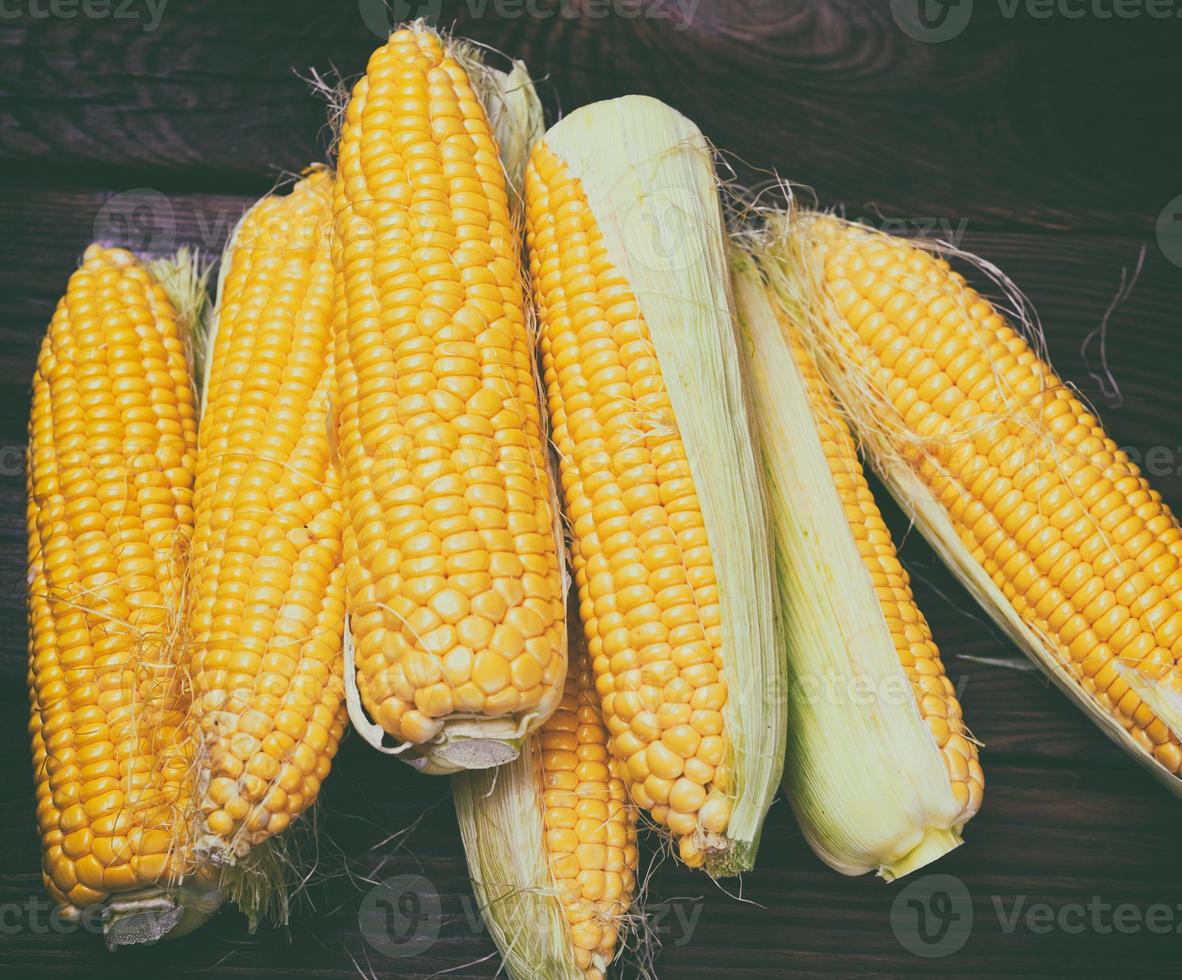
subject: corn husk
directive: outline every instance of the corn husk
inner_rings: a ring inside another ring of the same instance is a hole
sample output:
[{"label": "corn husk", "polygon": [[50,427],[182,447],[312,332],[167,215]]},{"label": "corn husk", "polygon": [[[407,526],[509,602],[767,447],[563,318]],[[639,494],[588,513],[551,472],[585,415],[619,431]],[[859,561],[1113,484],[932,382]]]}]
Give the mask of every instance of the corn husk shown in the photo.
[{"label": "corn husk", "polygon": [[758,459],[741,377],[727,273],[723,224],[710,147],[694,123],[662,103],[649,97],[630,96],[582,107],[549,130],[544,141],[582,185],[611,261],[629,283],[646,321],[673,410],[673,419],[637,418],[639,432],[654,424],[676,426],[685,445],[712,552],[720,594],[723,672],[729,695],[723,713],[734,775],[730,823],[725,835],[705,834],[696,842],[712,875],[734,874],[752,867],[764,816],[774,797],[783,762],[786,699],[783,656],[775,633],[772,551]]},{"label": "corn husk", "polygon": [[[837,395],[873,467],[896,501],[953,573],[1006,636],[1111,739],[1176,795],[1182,796],[1182,779],[1168,771],[1122,724],[1120,720],[1096,700],[1077,681],[1077,666],[1059,651],[1054,639],[1026,622],[963,543],[945,509],[909,461],[927,452],[923,438],[909,428],[863,366],[843,352],[853,340],[852,328],[836,310],[823,289],[824,240],[835,228],[845,225],[868,237],[884,234],[825,214],[796,211],[770,218],[772,237],[778,240],[773,262],[767,266],[777,291],[800,311],[800,322],[824,376]],[[1121,677],[1175,736],[1182,737],[1182,695],[1128,663],[1117,660],[1115,666]],[[981,269],[1005,294],[1018,325],[1034,350],[1045,352],[1037,320],[1028,313],[1024,298],[1014,285],[990,263],[946,245],[918,243],[940,255],[954,255]],[[1043,433],[1047,465],[1055,465],[1062,449]],[[972,421],[973,429],[987,424],[989,417]]]},{"label": "corn husk", "polygon": [[541,749],[539,739],[529,738],[517,758],[498,768],[458,773],[452,779],[453,796],[473,888],[481,913],[501,954],[505,970],[513,980],[547,977],[556,980],[584,980],[584,973],[578,969],[565,918],[549,865],[543,820]]},{"label": "corn husk", "polygon": [[817,430],[820,414],[836,408],[811,401],[787,338],[788,315],[759,273],[756,243],[753,254],[736,246],[732,253],[732,274],[743,347],[758,425],[775,542],[779,608],[788,654],[789,722],[783,787],[808,842],[823,861],[846,875],[876,871],[888,881],[920,868],[961,844],[962,808],[953,794],[943,757],[919,710],[867,566],[860,554]]},{"label": "corn husk", "polygon": [[[560,677],[545,699],[532,711],[509,717],[498,718],[457,715],[448,719],[437,738],[421,746],[405,742],[391,744],[383,727],[368,716],[357,687],[354,642],[346,617],[344,652],[345,656],[346,699],[351,723],[360,736],[377,751],[397,757],[425,774],[440,775],[497,767],[518,757],[529,737],[550,715],[560,701],[564,677]],[[405,26],[417,32],[438,34],[447,52],[464,68],[494,130],[510,192],[520,200],[520,185],[530,147],[543,129],[542,108],[525,64],[514,60],[508,73],[485,64],[476,44],[443,34],[420,20]],[[553,531],[560,554],[563,547],[560,512],[555,484],[551,480]]]}]

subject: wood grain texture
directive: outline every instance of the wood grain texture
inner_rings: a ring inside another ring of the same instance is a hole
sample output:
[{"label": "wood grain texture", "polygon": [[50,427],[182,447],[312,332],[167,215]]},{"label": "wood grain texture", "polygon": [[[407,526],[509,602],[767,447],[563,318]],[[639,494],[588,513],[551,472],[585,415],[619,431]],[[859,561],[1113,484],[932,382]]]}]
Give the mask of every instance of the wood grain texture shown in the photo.
[{"label": "wood grain texture", "polygon": [[[434,12],[457,32],[531,62],[553,110],[630,92],[652,93],[691,115],[710,138],[757,170],[769,170],[817,189],[823,200],[878,205],[898,215],[954,214],[996,224],[1152,232],[1152,220],[1182,189],[1182,150],[1163,101],[1142,97],[1170,79],[1182,30],[1179,20],[1006,17],[1000,0],[977,0],[965,32],[944,44],[921,44],[899,30],[885,1],[828,0],[399,0],[399,10]],[[6,172],[114,187],[148,173],[192,189],[260,189],[274,170],[298,168],[325,149],[324,110],[295,73],[335,67],[350,79],[360,73],[377,38],[366,21],[381,21],[381,0],[325,4],[312,0],[245,4],[230,0],[168,4],[154,29],[145,0],[134,0],[140,19],[7,19],[3,44],[7,69],[0,87],[0,157]]]},{"label": "wood grain texture", "polygon": [[[1099,408],[1114,438],[1138,454],[1173,507],[1182,507],[1182,394],[1177,339],[1182,272],[1157,246],[1153,228],[1163,206],[1182,191],[1182,147],[1161,92],[1171,91],[1182,20],[1004,17],[1000,0],[977,0],[965,33],[942,45],[919,44],[899,31],[884,0],[666,0],[661,7],[580,0],[536,0],[530,4],[443,3],[438,20],[530,62],[552,112],[634,90],[662,97],[694,118],[751,184],[773,169],[869,223],[916,232],[930,226],[1003,267],[1039,309],[1055,366]],[[185,941],[107,956],[96,936],[51,927],[42,900],[25,732],[23,451],[32,365],[46,322],[82,249],[95,235],[157,254],[186,243],[217,254],[238,215],[281,174],[322,156],[328,141],[323,109],[292,70],[333,66],[354,77],[377,41],[361,12],[380,17],[376,4],[170,0],[153,31],[142,20],[15,17],[0,21],[0,630],[0,739],[11,747],[0,768],[0,969],[4,976],[204,976],[297,978],[495,976],[493,947],[476,922],[447,787],[374,755],[356,738],[347,739],[316,816],[323,842],[312,881],[289,931],[249,935],[232,911]],[[667,862],[653,875],[650,898],[663,944],[656,974],[673,979],[807,977],[1176,975],[1182,868],[1175,832],[1181,805],[1132,764],[1036,674],[984,661],[1021,662],[880,493],[982,752],[987,781],[984,809],[966,830],[967,845],[930,870],[963,882],[974,918],[965,945],[946,958],[918,957],[903,944],[901,886],[837,876],[812,857],[783,801],[768,819],[759,869],[741,882],[743,902]],[[372,882],[408,874],[420,899],[439,895],[438,937],[387,956],[365,937],[359,918]],[[1045,933],[1024,917],[1038,902],[1069,919]],[[1140,274],[1128,298],[1105,314],[1143,255]],[[1123,902],[1134,925],[1104,931]],[[1099,381],[1105,366],[1120,387],[1119,401]],[[1093,923],[1085,908],[1094,899],[1109,908]],[[1094,333],[1106,322],[1104,364]]]}]

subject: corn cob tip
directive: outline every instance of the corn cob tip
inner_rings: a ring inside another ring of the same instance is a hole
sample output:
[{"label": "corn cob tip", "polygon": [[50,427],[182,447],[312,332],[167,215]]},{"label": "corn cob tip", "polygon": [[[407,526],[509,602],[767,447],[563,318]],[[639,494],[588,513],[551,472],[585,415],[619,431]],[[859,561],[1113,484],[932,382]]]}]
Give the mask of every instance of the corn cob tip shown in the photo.
[{"label": "corn cob tip", "polygon": [[450,35],[443,35],[444,47],[467,72],[477,97],[485,109],[496,141],[509,185],[518,203],[522,199],[525,170],[532,147],[542,136],[545,130],[543,109],[527,65],[522,61],[511,58],[508,72],[489,65],[485,59],[483,47]]}]

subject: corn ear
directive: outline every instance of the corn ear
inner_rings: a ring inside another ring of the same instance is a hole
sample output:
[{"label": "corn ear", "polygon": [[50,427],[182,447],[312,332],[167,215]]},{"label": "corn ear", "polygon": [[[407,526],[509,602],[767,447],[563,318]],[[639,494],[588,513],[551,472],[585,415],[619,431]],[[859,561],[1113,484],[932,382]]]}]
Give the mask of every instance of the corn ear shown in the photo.
[{"label": "corn ear", "polygon": [[185,662],[194,695],[191,717],[196,788],[194,854],[220,868],[224,892],[256,923],[262,918],[287,923],[291,838],[274,840],[315,803],[346,725],[342,646],[344,587],[341,553],[343,503],[330,440],[332,270],[329,252],[333,176],[323,167],[311,167],[288,193],[268,195],[248,210],[233,231],[222,256],[215,313],[190,345],[200,353],[201,412],[194,498],[195,526]]},{"label": "corn ear", "polygon": [[102,906],[105,940],[112,947],[185,934],[214,914],[221,899],[216,878],[189,861],[187,816],[193,802],[185,721],[190,703],[180,658],[186,571],[193,525],[192,492],[197,423],[185,338],[203,305],[204,279],[195,256],[186,251],[148,267],[128,251],[91,245],[57,308],[39,354],[29,426],[28,495],[31,731],[45,886],[68,920],[90,906]]},{"label": "corn ear", "polygon": [[655,99],[631,96],[580,108],[553,127],[535,147],[526,176],[527,235],[551,417],[571,528],[580,609],[615,754],[620,761],[633,799],[674,835],[684,862],[730,875],[752,866],[761,825],[781,772],[785,733],[784,667],[774,628],[771,544],[732,320],[721,216],[710,147],[693,123]]},{"label": "corn ear", "polygon": [[777,288],[797,306],[807,343],[848,415],[876,471],[928,541],[1000,628],[1110,737],[1173,792],[1182,796],[1182,670],[1182,526],[1137,468],[1041,355],[1041,340],[1015,288],[994,268],[969,256],[1003,287],[1022,321],[1017,329],[949,267],[945,249],[921,246],[826,215],[802,212],[775,219]]},{"label": "corn ear", "polygon": [[758,424],[776,544],[779,609],[788,653],[789,721],[784,786],[806,839],[825,863],[848,875],[876,871],[888,881],[921,867],[961,844],[960,829],[980,805],[982,783],[974,745],[964,738],[958,705],[890,541],[865,483],[851,437],[779,297],[769,290],[757,266],[763,243],[753,242],[750,251],[736,246],[732,252],[732,274],[742,341]]},{"label": "corn ear", "polygon": [[[522,65],[503,75],[482,66],[473,46],[445,37],[419,21],[397,31],[371,56],[368,73],[353,89],[340,141],[335,216],[337,429],[346,504],[345,556],[350,607],[345,646],[347,696],[352,724],[369,744],[432,774],[493,766],[509,761],[558,703],[565,669],[564,597],[561,590],[559,521],[549,475],[520,265],[520,230],[511,210],[510,185],[521,167],[504,164],[496,142],[502,138],[521,155],[538,127],[538,102]],[[415,86],[413,109],[402,115],[407,86]]]}]

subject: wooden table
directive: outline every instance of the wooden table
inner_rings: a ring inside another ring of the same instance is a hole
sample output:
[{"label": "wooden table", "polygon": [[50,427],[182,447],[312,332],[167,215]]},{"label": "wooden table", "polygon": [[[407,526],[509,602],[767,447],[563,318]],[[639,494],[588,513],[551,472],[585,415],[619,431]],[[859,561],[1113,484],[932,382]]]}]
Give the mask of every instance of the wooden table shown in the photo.
[{"label": "wooden table", "polygon": [[[1066,0],[1067,8],[978,0],[965,27],[963,3],[926,22],[937,35],[964,31],[940,44],[913,40],[898,25],[886,0],[641,1],[467,0],[439,12],[438,21],[531,63],[552,112],[628,92],[652,93],[692,116],[751,184],[772,168],[856,217],[916,233],[933,229],[1000,264],[1040,310],[1054,362],[1101,410],[1115,439],[1141,454],[1169,502],[1182,505],[1182,388],[1177,334],[1182,286],[1182,158],[1175,101],[1182,4],[1167,4],[1169,16],[1101,17],[1114,0]],[[323,156],[325,112],[294,71],[335,66],[347,77],[362,71],[383,13],[380,2],[192,2],[110,4],[13,0],[0,13],[0,607],[0,740],[9,747],[0,764],[0,968],[6,976],[432,977],[493,977],[497,960],[475,920],[447,786],[373,754],[355,737],[346,741],[316,817],[323,839],[314,881],[289,930],[248,934],[234,911],[184,941],[108,956],[95,935],[66,934],[49,923],[41,889],[26,736],[23,447],[34,354],[52,309],[100,214],[127,213],[114,195],[133,191],[153,204],[122,230],[152,252],[183,242],[218,251],[232,222],[277,176]],[[1016,657],[913,533],[902,547],[974,732],[985,744],[986,806],[966,831],[967,845],[929,870],[956,880],[919,878],[944,939],[924,945],[901,885],[840,877],[813,858],[782,801],[767,820],[759,870],[724,888],[665,862],[649,890],[664,948],[657,963],[662,978],[957,975],[1176,975],[1182,917],[1181,805],[1122,755],[1037,675],[988,662]],[[363,937],[358,918],[371,882],[404,875],[426,908],[437,894],[440,913],[390,957],[380,936]]]}]

